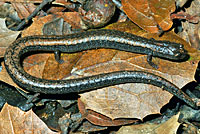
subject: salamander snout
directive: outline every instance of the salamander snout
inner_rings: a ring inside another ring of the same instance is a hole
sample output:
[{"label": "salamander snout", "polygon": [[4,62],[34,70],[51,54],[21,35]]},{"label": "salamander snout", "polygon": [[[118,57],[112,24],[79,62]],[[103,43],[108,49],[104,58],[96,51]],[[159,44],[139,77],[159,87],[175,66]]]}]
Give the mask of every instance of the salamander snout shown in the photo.
[{"label": "salamander snout", "polygon": [[171,60],[177,61],[181,61],[185,60],[190,56],[186,53],[188,52],[185,50],[183,45],[178,43],[172,42],[164,41],[161,43],[165,44],[156,48],[158,49],[156,49],[158,53],[157,54],[158,57],[160,57]]},{"label": "salamander snout", "polygon": [[180,47],[173,50],[175,51],[172,52],[174,56],[174,59],[177,60],[186,60],[189,56],[187,52],[184,48],[184,46],[180,44],[179,46]]}]

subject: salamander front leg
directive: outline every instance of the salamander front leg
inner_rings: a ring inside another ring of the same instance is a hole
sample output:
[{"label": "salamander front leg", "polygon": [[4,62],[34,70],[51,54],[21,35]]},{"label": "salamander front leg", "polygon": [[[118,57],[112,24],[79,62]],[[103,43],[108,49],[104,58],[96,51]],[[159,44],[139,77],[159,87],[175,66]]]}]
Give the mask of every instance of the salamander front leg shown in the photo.
[{"label": "salamander front leg", "polygon": [[154,63],[152,61],[153,54],[151,53],[150,52],[147,56],[147,61],[153,68],[158,69],[158,65],[157,65]]},{"label": "salamander front leg", "polygon": [[60,59],[61,55],[59,50],[55,50],[57,51],[54,51],[54,55],[57,62],[61,64],[65,61]]}]

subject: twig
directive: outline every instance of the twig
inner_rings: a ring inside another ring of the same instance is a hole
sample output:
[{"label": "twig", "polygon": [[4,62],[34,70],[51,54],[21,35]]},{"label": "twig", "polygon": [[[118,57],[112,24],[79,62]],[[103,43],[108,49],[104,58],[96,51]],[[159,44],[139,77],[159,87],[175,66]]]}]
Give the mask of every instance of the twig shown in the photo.
[{"label": "twig", "polygon": [[49,3],[50,3],[55,0],[43,0],[41,4],[30,14],[27,18],[20,22],[20,24],[14,28],[10,28],[15,31],[19,31],[19,30],[23,29],[23,28],[27,23],[28,25],[28,23],[33,17],[37,15],[40,10],[46,5]]}]

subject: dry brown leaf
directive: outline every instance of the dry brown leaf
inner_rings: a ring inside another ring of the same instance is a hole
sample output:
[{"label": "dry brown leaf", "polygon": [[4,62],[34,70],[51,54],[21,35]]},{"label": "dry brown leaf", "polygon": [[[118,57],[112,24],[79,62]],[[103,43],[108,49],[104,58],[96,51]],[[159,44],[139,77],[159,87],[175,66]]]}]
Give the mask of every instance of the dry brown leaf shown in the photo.
[{"label": "dry brown leaf", "polygon": [[29,112],[24,112],[19,109],[20,108],[13,107],[9,105],[6,103],[0,113],[0,133],[2,134],[6,134],[10,133],[14,134],[27,134],[31,133],[46,134],[59,134],[56,132],[54,132],[49,129],[44,122],[42,122],[32,110],[27,111]]},{"label": "dry brown leaf", "polygon": [[20,32],[21,31],[13,31],[8,29],[5,23],[5,19],[0,18],[0,57],[3,57],[5,51],[8,46],[14,41],[15,41]]},{"label": "dry brown leaf", "polygon": [[23,65],[28,73],[29,73],[34,76],[36,76],[40,78],[42,78],[46,63],[46,62],[49,58],[49,54],[35,54],[33,55],[32,55],[28,57],[24,60]]},{"label": "dry brown leaf", "polygon": [[[61,64],[60,64],[55,60],[54,55],[51,55],[46,62],[43,73],[42,74],[42,78],[47,79],[55,80],[62,79],[62,78],[67,76],[70,75],[71,71],[72,70],[74,66],[80,58],[82,55],[82,53],[75,53],[73,54],[67,54],[63,56],[62,55],[62,60],[65,61]],[[55,71],[50,71],[50,70],[54,70]]]},{"label": "dry brown leaf", "polygon": [[129,18],[135,23],[143,29],[150,32],[151,33],[158,33],[159,31],[158,25],[165,31],[170,29],[172,25],[172,22],[170,18],[170,14],[174,11],[175,11],[175,4],[174,0],[164,0],[160,1],[156,0],[134,0],[122,0],[123,9]]},{"label": "dry brown leaf", "polygon": [[115,134],[176,134],[178,128],[180,124],[178,121],[179,115],[181,113],[177,113],[179,114],[173,116],[167,121],[161,124],[143,124],[137,125],[125,126],[121,127],[117,133]]}]

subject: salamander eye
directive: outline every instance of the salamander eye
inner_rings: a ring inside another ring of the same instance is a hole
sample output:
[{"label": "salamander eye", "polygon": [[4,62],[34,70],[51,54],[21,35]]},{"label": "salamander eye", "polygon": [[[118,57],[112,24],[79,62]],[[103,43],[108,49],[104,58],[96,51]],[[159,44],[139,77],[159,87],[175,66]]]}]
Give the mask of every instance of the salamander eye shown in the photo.
[{"label": "salamander eye", "polygon": [[176,56],[175,57],[179,56],[181,54],[178,53],[174,55]]},{"label": "salamander eye", "polygon": [[179,45],[180,49],[184,48],[185,47],[181,44]]}]

